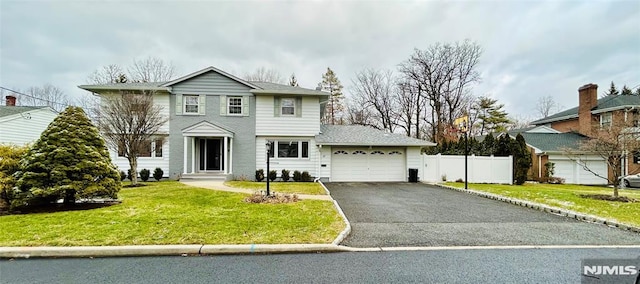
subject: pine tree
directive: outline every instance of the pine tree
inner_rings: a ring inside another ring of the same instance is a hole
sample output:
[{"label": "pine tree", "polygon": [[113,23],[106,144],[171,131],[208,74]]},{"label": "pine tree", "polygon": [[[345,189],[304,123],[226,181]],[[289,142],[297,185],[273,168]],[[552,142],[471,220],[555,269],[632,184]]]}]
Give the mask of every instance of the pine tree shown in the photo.
[{"label": "pine tree", "polygon": [[511,155],[511,151],[510,147],[511,139],[507,133],[504,133],[504,134],[500,136],[495,144],[495,150],[494,155],[497,156],[507,156]]},{"label": "pine tree", "polygon": [[494,131],[497,132],[501,132],[506,130],[506,125],[511,122],[508,117],[508,114],[503,110],[504,104],[498,104],[496,99],[492,99],[487,97],[479,97],[478,100],[473,107],[473,109],[477,114],[478,122],[473,127],[480,128],[478,134],[483,135],[486,133]]},{"label": "pine tree", "polygon": [[343,87],[339,80],[331,68],[327,68],[327,72],[322,76],[321,89],[326,92],[330,93],[328,101],[325,108],[325,112],[323,122],[325,124],[342,124],[342,113],[344,110],[342,89]]},{"label": "pine tree", "polygon": [[617,90],[613,81],[612,80],[609,91],[606,93],[604,94],[607,95],[619,95],[619,91]]},{"label": "pine tree", "polygon": [[295,75],[295,73],[293,73],[290,78],[289,83],[290,86],[299,87],[299,85],[297,81],[297,79]]},{"label": "pine tree", "polygon": [[625,85],[624,85],[621,91],[620,95],[633,95],[633,91]]},{"label": "pine tree", "polygon": [[17,198],[11,202],[12,207],[35,206],[63,199],[65,205],[74,204],[76,199],[101,197],[110,198],[116,198],[121,187],[119,174],[115,167],[112,163],[104,140],[100,136],[98,130],[92,123],[80,107],[69,107],[58,115],[20,161],[21,170],[17,174]]}]

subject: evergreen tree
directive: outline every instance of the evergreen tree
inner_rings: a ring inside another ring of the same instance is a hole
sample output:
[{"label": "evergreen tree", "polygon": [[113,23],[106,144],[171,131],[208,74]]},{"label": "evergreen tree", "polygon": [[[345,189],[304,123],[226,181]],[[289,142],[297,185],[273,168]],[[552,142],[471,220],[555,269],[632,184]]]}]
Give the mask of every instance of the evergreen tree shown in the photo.
[{"label": "evergreen tree", "polygon": [[65,204],[74,204],[77,198],[93,198],[97,197],[116,198],[121,187],[119,174],[115,167],[112,163],[104,141],[100,136],[98,130],[92,123],[80,107],[69,107],[58,115],[20,161],[21,170],[16,174],[18,178],[16,185],[16,199],[12,201],[12,207],[35,206],[63,199]]},{"label": "evergreen tree", "polygon": [[495,149],[494,156],[507,156],[511,155],[511,149],[510,145],[511,143],[511,139],[507,133],[503,133],[498,139],[496,144],[495,142]]},{"label": "evergreen tree", "polygon": [[321,89],[329,93],[329,98],[326,104],[324,117],[323,122],[325,124],[342,124],[342,113],[344,110],[342,89],[343,87],[339,80],[331,68],[327,68],[327,72],[322,76]]},{"label": "evergreen tree", "polygon": [[640,96],[640,87],[638,87],[634,93],[635,94],[633,95]]},{"label": "evergreen tree", "polygon": [[613,81],[612,80],[610,87],[610,88],[607,93],[604,94],[606,95],[619,95],[619,91],[617,90]]},{"label": "evergreen tree", "polygon": [[620,95],[633,95],[633,91],[625,85],[624,85],[621,91]]},{"label": "evergreen tree", "polygon": [[496,132],[501,132],[506,130],[506,126],[511,122],[506,111],[503,110],[504,104],[498,104],[496,99],[492,99],[487,97],[479,97],[478,100],[473,107],[473,110],[476,114],[478,121],[474,126],[475,128],[479,128],[478,134],[483,135],[489,132],[495,131]]},{"label": "evergreen tree", "polygon": [[491,131],[489,134],[487,134],[482,142],[481,149],[481,155],[493,155],[495,151],[495,140]]},{"label": "evergreen tree", "polygon": [[514,173],[515,183],[519,185],[523,184],[526,180],[528,171],[532,165],[532,161],[531,154],[526,144],[524,137],[519,133],[516,137],[515,141],[512,144],[512,151],[514,162]]},{"label": "evergreen tree", "polygon": [[297,79],[294,73],[293,73],[290,78],[289,83],[290,86],[299,87],[299,83],[298,85]]}]

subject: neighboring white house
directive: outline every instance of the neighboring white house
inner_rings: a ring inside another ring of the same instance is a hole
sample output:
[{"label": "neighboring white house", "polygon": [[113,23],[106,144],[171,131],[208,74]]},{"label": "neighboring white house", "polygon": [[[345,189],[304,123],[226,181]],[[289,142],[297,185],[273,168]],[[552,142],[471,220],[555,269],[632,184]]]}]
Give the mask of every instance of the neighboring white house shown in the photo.
[{"label": "neighboring white house", "polygon": [[25,145],[33,142],[39,138],[41,134],[48,126],[58,114],[56,111],[49,107],[41,107],[19,106],[9,104],[5,106],[0,106],[0,144]]},{"label": "neighboring white house", "polygon": [[[246,81],[213,67],[208,67],[168,82],[136,83],[117,83],[101,85],[84,85],[79,87],[104,97],[122,91],[155,91],[154,103],[162,106],[169,119],[166,126],[150,144],[147,157],[139,157],[138,169],[161,167],[170,178],[217,177],[228,179],[239,178],[253,179],[256,170],[266,169],[267,145],[270,145],[270,168],[274,170],[307,171],[314,177],[330,181],[407,181],[409,168],[422,169],[421,147],[436,145],[431,142],[407,137],[400,134],[393,134],[363,126],[320,125],[321,114],[329,94],[318,90],[271,83]],[[127,160],[117,154],[117,149],[111,149],[112,158],[122,171],[128,168]]]}]

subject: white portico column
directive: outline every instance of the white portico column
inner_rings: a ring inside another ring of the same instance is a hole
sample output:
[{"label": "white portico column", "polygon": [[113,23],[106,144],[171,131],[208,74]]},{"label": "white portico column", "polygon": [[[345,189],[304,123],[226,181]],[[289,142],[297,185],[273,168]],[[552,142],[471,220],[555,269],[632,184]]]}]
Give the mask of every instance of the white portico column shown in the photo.
[{"label": "white portico column", "polygon": [[233,155],[232,157],[233,149],[233,137],[230,137],[229,154],[229,168],[228,173],[231,174],[232,174],[233,164]]},{"label": "white portico column", "polygon": [[183,174],[186,174],[187,172],[187,167],[188,147],[188,137],[186,136],[184,136],[183,151]]},{"label": "white portico column", "polygon": [[224,141],[223,154],[224,152],[223,160],[224,158],[224,173],[227,174],[228,174],[228,154],[227,156],[228,150],[228,137],[224,137],[223,139]]},{"label": "white portico column", "polygon": [[195,168],[196,168],[195,160],[196,154],[195,145],[196,147],[195,137],[191,137],[192,146],[191,153],[192,151],[191,160],[192,162],[191,173],[195,173],[196,172]]}]

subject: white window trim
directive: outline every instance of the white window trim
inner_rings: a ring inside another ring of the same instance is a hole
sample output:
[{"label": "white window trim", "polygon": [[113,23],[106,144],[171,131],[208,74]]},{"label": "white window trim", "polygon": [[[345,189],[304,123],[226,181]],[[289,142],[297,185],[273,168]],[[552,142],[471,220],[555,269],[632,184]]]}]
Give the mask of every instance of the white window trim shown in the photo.
[{"label": "white window trim", "polygon": [[[610,127],[612,126],[613,114],[609,112],[610,113],[604,113],[600,115],[600,127]],[[608,124],[610,125],[606,126],[604,124],[605,120],[604,119],[605,116],[608,117]]]},{"label": "white window trim", "polygon": [[[149,157],[138,157],[138,159],[160,159],[164,158],[165,154],[164,148],[163,150],[162,152],[163,156],[159,157],[156,157],[156,142],[159,140],[165,141],[161,139],[154,139],[150,142],[149,147],[151,148],[150,155]],[[124,158],[124,156],[121,156],[120,153],[119,149],[116,149],[116,157],[120,158]],[[163,145],[160,145],[160,147],[163,147]]]},{"label": "white window trim", "polygon": [[[199,95],[183,95],[182,100],[182,106],[183,110],[182,114],[185,115],[199,115],[200,113],[199,107],[200,107],[199,103],[200,97],[199,99]],[[188,112],[187,109],[187,98],[190,97],[195,97],[196,99],[196,112]]]},{"label": "white window trim", "polygon": [[[270,158],[272,159],[293,160],[309,160],[311,155],[310,152],[311,148],[311,144],[309,140],[289,140],[283,139],[285,140],[270,140],[272,141],[274,150],[273,151],[274,156]],[[278,155],[279,151],[278,146],[279,143],[286,143],[288,142],[292,143],[294,142],[298,143],[298,157],[279,157]],[[303,142],[307,142],[307,157],[302,157],[302,147]]]},{"label": "white window trim", "polygon": [[[232,116],[244,116],[243,109],[244,111],[244,102],[243,97],[239,96],[231,96],[227,97],[227,112],[226,110],[227,115]],[[239,107],[240,109],[240,113],[231,113],[231,107],[230,103],[232,99],[238,99],[240,100],[240,104],[239,106],[235,106],[235,105],[232,107]]]},{"label": "white window trim", "polygon": [[[281,98],[280,101],[280,115],[283,116],[296,116],[296,99],[294,98]],[[287,106],[287,108],[292,107],[293,109],[293,113],[291,114],[285,114],[283,111],[284,105],[283,105],[286,100],[290,100],[294,103],[293,104],[292,106]]]}]

